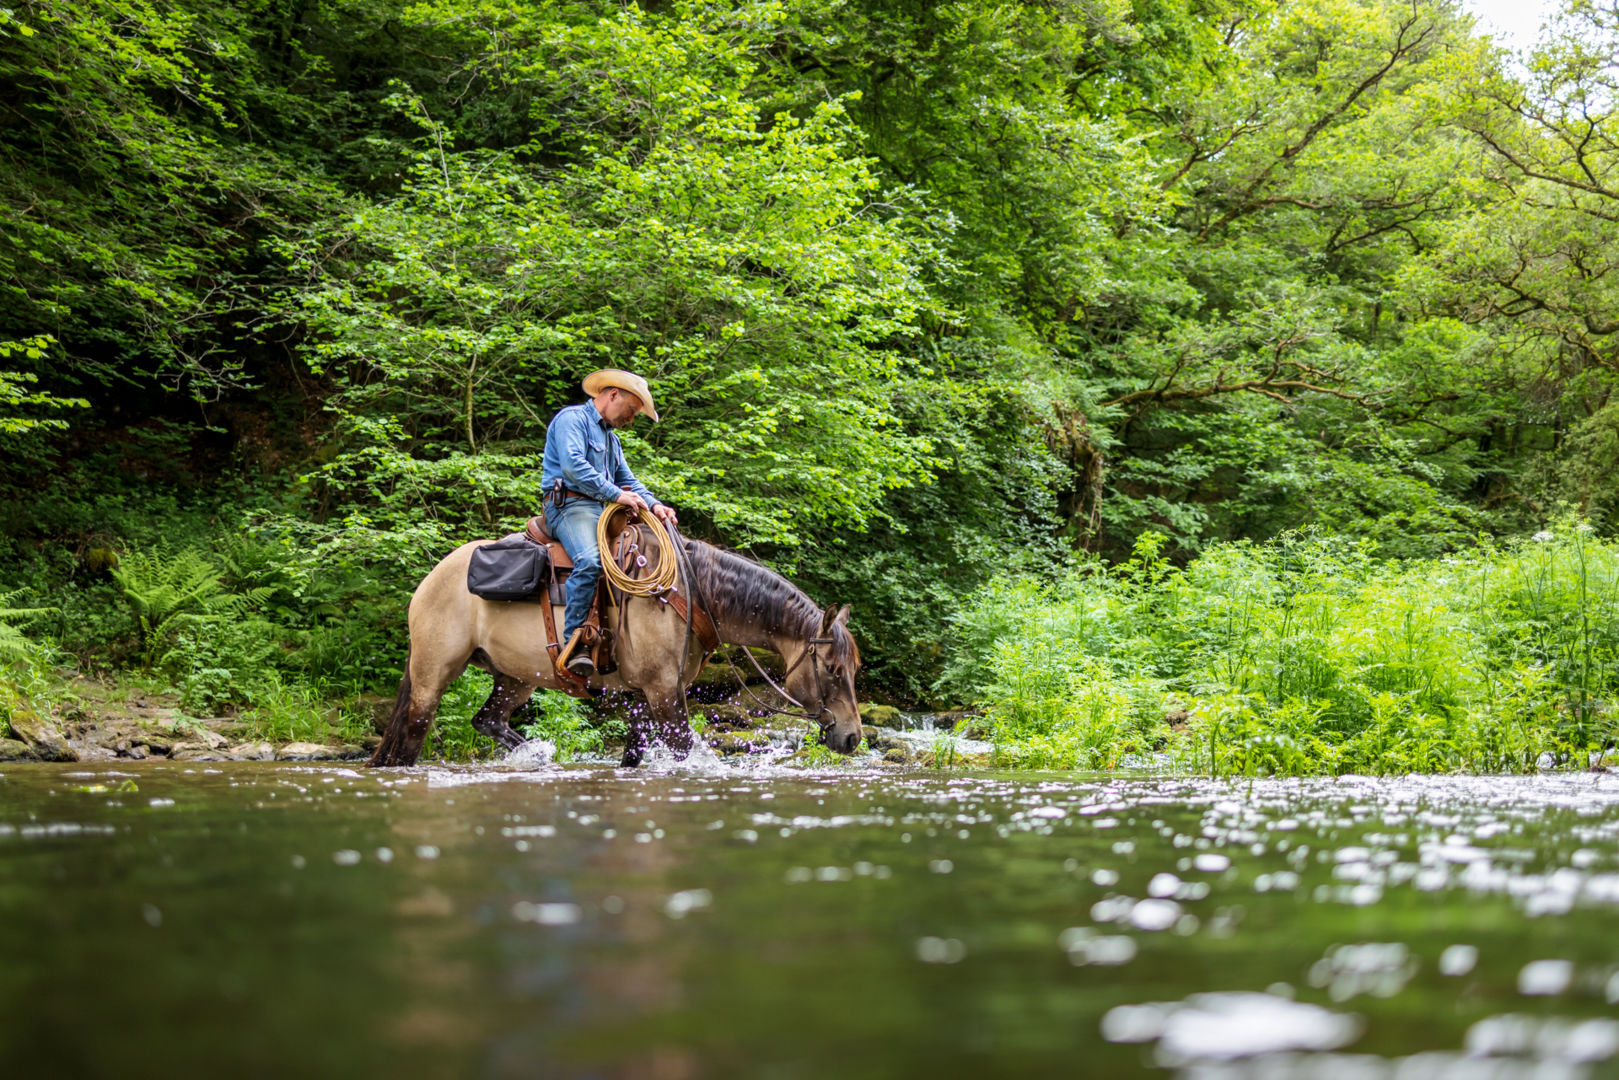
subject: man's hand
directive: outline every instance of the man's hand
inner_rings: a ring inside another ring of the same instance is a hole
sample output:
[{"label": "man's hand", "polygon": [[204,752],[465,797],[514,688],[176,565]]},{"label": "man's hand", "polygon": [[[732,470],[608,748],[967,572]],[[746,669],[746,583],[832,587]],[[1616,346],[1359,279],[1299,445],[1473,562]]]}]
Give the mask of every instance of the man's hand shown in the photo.
[{"label": "man's hand", "polygon": [[616,502],[628,506],[633,510],[645,515],[649,510],[648,504],[637,494],[626,488],[621,490]]},{"label": "man's hand", "polygon": [[661,520],[669,524],[678,524],[678,518],[675,510],[666,504],[660,504],[653,509],[654,514]]}]

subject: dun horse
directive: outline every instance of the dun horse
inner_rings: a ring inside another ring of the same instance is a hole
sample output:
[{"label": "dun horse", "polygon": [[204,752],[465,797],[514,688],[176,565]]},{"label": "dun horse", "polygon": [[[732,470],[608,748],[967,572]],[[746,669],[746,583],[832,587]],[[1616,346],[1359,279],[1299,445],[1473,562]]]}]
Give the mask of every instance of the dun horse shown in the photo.
[{"label": "dun horse", "polygon": [[[537,688],[560,688],[546,648],[543,603],[486,601],[467,589],[467,565],[479,541],[461,546],[439,563],[418,585],[408,609],[410,648],[406,669],[383,740],[369,763],[375,766],[415,764],[444,691],[470,664],[494,675],[494,690],[472,720],[475,729],[510,750],[523,742],[507,721]],[[860,654],[847,626],[848,608],[823,610],[786,579],[749,560],[698,541],[682,541],[686,553],[679,588],[709,614],[723,642],[774,650],[788,665],[784,689],[821,727],[821,741],[839,753],[853,753],[861,743],[861,724],[853,685]],[[646,698],[648,709],[631,720],[622,765],[637,766],[656,737],[681,758],[694,745],[684,694],[700,663],[700,648],[677,610],[653,598],[619,596],[623,614],[614,611],[608,624],[619,630],[616,647],[617,672],[590,680],[593,687],[638,689]],[[642,528],[641,550],[657,559],[670,544],[660,529]],[[562,625],[562,610],[555,609],[556,625]]]}]

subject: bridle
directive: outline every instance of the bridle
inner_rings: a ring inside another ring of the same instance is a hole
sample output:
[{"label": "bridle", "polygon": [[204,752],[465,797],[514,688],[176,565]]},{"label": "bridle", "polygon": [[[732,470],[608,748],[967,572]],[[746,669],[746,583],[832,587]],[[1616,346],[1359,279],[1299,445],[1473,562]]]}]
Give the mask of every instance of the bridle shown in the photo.
[{"label": "bridle", "polygon": [[[763,701],[749,688],[745,679],[727,654],[727,662],[736,676],[740,687],[757,705],[773,715],[782,715],[816,722],[820,728],[822,740],[836,721],[823,719],[829,712],[829,700],[836,685],[836,679],[824,678],[821,669],[823,662],[818,652],[818,646],[834,644],[832,637],[811,637],[804,650],[783,673],[781,683],[786,683],[793,672],[807,657],[820,694],[816,710],[811,712],[768,674],[746,646],[739,646],[757,672],[778,695],[801,711],[777,708]],[[846,673],[845,678],[851,701],[855,700],[853,682],[853,671]],[[828,665],[825,674],[836,676],[837,669]]]}]

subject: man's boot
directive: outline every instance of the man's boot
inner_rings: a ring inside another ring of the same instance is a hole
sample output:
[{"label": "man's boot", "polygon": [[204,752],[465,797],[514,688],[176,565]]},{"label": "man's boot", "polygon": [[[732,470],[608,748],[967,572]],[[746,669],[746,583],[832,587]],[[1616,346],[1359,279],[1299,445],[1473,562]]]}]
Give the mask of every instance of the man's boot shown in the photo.
[{"label": "man's boot", "polygon": [[564,667],[572,674],[583,679],[588,679],[596,674],[596,667],[588,649],[580,646],[585,644],[586,629],[582,627],[574,631],[562,651],[560,659]]}]

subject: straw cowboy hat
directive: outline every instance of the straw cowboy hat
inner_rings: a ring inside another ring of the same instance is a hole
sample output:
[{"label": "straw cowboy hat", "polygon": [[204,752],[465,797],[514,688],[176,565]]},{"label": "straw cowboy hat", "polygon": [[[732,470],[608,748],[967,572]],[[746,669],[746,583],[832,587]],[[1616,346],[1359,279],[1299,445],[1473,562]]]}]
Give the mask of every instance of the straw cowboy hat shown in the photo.
[{"label": "straw cowboy hat", "polygon": [[654,405],[647,381],[639,375],[621,369],[597,369],[585,377],[582,384],[585,393],[592,398],[610,388],[617,388],[636,396],[641,403],[640,411],[650,416],[655,423],[660,419]]}]

